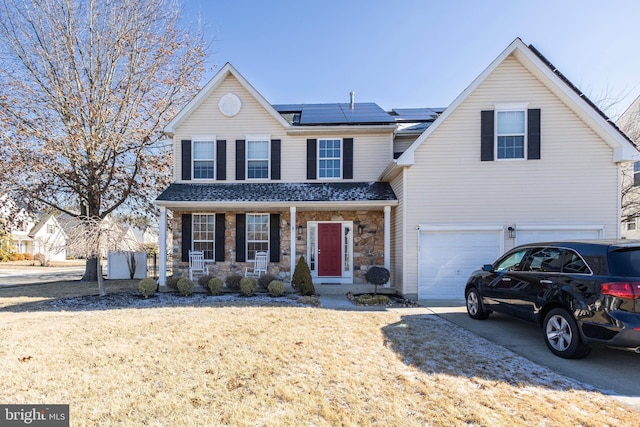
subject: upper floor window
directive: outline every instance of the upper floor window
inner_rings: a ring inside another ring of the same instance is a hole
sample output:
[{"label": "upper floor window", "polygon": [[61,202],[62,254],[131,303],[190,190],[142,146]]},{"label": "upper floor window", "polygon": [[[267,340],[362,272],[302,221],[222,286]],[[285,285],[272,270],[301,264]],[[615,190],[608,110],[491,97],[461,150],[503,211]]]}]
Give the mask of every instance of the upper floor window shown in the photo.
[{"label": "upper floor window", "polygon": [[512,111],[496,111],[496,159],[525,159],[525,153],[526,117],[526,110],[516,110]]},{"label": "upper floor window", "polygon": [[47,233],[49,234],[53,234],[54,232],[54,225],[52,224],[47,224]]},{"label": "upper floor window", "polygon": [[342,158],[341,139],[318,139],[318,178],[341,178],[342,164]]},{"label": "upper floor window", "polygon": [[215,175],[215,141],[211,140],[193,140],[193,179],[214,179]]},{"label": "upper floor window", "polygon": [[268,138],[264,140],[247,140],[247,179],[269,179],[270,141]]},{"label": "upper floor window", "polygon": [[246,220],[247,224],[247,260],[254,260],[257,252],[269,252],[269,214],[247,214]]},{"label": "upper floor window", "polygon": [[640,186],[640,162],[634,162],[633,175],[633,185],[636,186]]},{"label": "upper floor window", "polygon": [[204,259],[214,259],[214,249],[215,227],[215,214],[194,214],[192,218],[193,240],[192,238],[193,246],[193,250],[198,251],[204,251]]}]

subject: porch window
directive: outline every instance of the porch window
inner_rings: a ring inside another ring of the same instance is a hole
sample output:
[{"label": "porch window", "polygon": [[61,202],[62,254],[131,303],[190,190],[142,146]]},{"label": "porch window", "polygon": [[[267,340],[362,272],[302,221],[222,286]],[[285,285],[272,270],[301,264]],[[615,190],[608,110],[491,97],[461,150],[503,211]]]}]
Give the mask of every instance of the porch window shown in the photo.
[{"label": "porch window", "polygon": [[247,261],[255,260],[255,256],[256,252],[269,252],[269,214],[247,214],[246,220],[247,222]]},{"label": "porch window", "polygon": [[214,247],[215,225],[215,214],[195,214],[192,216],[193,234],[193,250],[199,251],[203,251],[205,259],[214,259]]},{"label": "porch window", "polygon": [[341,139],[318,139],[318,178],[341,178],[342,163],[341,146]]}]

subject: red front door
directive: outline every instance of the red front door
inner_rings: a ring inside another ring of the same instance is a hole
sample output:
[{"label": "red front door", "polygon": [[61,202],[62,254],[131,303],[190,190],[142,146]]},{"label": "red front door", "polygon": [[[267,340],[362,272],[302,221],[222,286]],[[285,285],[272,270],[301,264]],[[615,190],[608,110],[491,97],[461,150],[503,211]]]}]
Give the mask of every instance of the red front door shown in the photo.
[{"label": "red front door", "polygon": [[318,223],[318,276],[342,276],[342,223]]}]

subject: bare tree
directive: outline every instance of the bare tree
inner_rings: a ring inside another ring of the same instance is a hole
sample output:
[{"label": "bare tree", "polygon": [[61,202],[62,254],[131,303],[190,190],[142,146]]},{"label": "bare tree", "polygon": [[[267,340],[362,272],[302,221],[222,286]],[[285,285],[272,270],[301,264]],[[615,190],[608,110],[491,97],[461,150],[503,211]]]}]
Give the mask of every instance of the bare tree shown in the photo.
[{"label": "bare tree", "polygon": [[[20,200],[26,200],[33,212],[49,207],[86,221],[86,226],[92,226],[121,206],[137,212],[151,212],[154,196],[169,182],[171,161],[168,143],[162,136],[161,128],[197,90],[202,75],[207,46],[202,34],[191,35],[181,24],[179,7],[173,0],[0,0],[0,179],[9,192]],[[87,262],[84,280],[94,280],[100,277],[95,260]]]},{"label": "bare tree", "polygon": [[[630,164],[622,167],[622,184],[621,203],[622,217],[621,219],[623,223],[631,222],[640,216],[640,173],[637,173],[635,164]],[[640,96],[631,105],[620,117],[617,124],[634,143],[640,143]]]},{"label": "bare tree", "polygon": [[100,261],[104,258],[108,256],[109,251],[122,251],[122,248],[132,248],[136,249],[140,246],[135,241],[127,237],[127,228],[120,225],[108,218],[102,219],[95,217],[89,218],[80,218],[70,219],[64,227],[67,231],[67,248],[76,253],[98,260],[96,267],[98,288],[101,296],[105,295],[106,291],[104,286],[102,270]]}]

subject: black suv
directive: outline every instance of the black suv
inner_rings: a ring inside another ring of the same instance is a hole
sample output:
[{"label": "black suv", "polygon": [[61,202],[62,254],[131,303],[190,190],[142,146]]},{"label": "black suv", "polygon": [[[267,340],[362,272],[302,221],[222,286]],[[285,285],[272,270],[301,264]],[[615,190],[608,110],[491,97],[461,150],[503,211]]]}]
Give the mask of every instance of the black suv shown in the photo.
[{"label": "black suv", "polygon": [[546,344],[553,353],[563,358],[581,358],[589,353],[591,345],[598,344],[640,352],[640,241],[622,240],[596,240],[548,242],[521,245],[507,252],[494,263],[486,265],[471,274],[464,290],[468,315],[474,319],[486,319],[493,310],[538,324],[543,327]]}]

